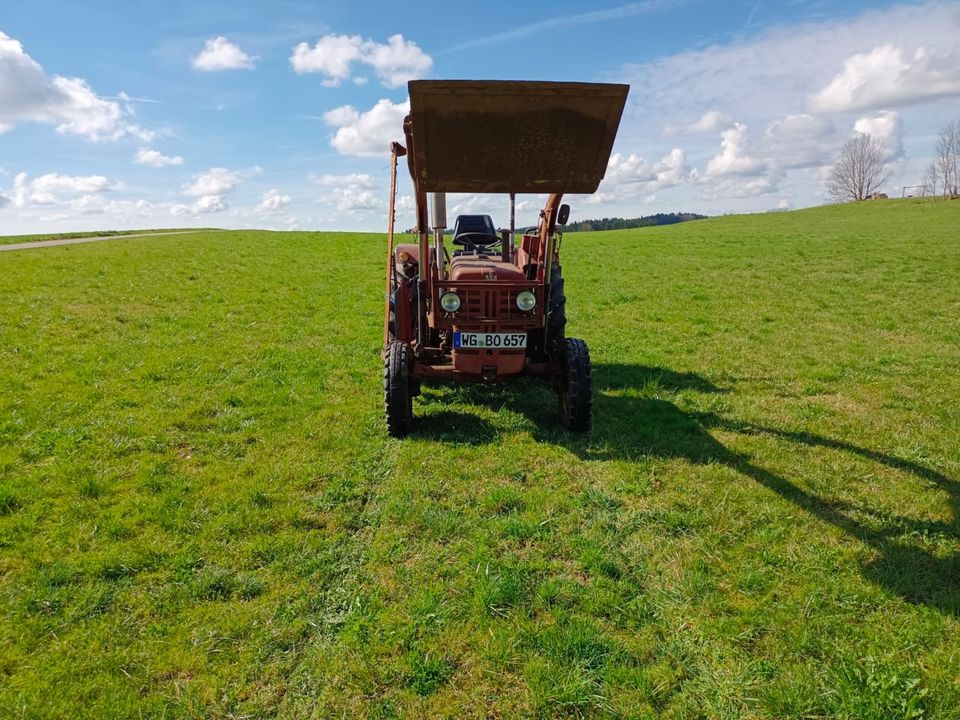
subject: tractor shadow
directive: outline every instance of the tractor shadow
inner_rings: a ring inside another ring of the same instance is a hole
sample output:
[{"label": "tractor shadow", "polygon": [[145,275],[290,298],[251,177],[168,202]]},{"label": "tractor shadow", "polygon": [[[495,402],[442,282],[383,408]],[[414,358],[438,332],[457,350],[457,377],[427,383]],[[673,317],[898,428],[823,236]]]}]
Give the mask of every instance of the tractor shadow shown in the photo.
[{"label": "tractor shadow", "polygon": [[[493,387],[463,386],[423,389],[428,401],[442,405],[477,404],[497,411],[505,407],[530,419],[537,442],[560,445],[584,460],[676,458],[695,464],[719,463],[728,466],[821,521],[835,527],[872,549],[877,556],[862,567],[863,576],[911,603],[926,605],[955,616],[960,615],[960,554],[953,552],[937,554],[898,539],[907,536],[952,542],[960,538],[960,482],[914,461],[821,435],[743,422],[716,412],[688,412],[658,395],[687,391],[717,396],[730,392],[697,375],[653,367],[610,364],[593,366],[594,424],[590,436],[570,435],[558,422],[556,397],[541,382],[529,381]],[[874,510],[861,504],[823,499],[788,479],[759,465],[755,459],[731,450],[712,435],[716,432],[771,437],[799,447],[817,447],[855,455],[880,465],[906,472],[918,479],[938,486],[948,497],[952,520],[947,522],[925,520]],[[491,424],[476,416],[447,410],[423,417],[413,434],[442,441],[476,444],[494,443],[498,434]]]},{"label": "tractor shadow", "polygon": [[[412,436],[428,440],[432,440],[451,445],[464,445],[485,444],[493,442],[498,433],[490,423],[476,415],[448,410],[422,415],[416,415]],[[415,414],[417,411],[417,404],[415,400]],[[436,401],[432,394],[429,399]]]}]

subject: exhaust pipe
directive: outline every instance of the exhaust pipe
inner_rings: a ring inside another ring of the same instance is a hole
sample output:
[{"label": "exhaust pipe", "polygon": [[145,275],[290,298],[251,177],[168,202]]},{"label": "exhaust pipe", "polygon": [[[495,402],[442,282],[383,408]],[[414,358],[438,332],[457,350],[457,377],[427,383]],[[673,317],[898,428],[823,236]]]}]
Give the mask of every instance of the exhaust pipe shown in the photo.
[{"label": "exhaust pipe", "polygon": [[511,192],[509,195],[510,203],[510,217],[509,240],[503,232],[501,248],[501,258],[502,262],[510,262],[514,243],[515,243],[515,198],[516,194]]},{"label": "exhaust pipe", "polygon": [[447,226],[446,212],[445,193],[433,193],[431,197],[431,204],[433,223],[436,263],[438,277],[444,279],[444,262],[445,258],[443,240],[443,233]]}]

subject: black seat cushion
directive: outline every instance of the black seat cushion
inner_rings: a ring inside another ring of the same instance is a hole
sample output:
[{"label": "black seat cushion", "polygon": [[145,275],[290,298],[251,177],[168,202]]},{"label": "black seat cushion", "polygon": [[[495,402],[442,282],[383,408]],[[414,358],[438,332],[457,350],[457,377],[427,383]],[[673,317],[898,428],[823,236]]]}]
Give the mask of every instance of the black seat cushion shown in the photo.
[{"label": "black seat cushion", "polygon": [[455,241],[461,233],[481,233],[490,236],[492,239],[497,237],[496,229],[490,215],[459,215],[456,220],[453,231],[453,237]]}]

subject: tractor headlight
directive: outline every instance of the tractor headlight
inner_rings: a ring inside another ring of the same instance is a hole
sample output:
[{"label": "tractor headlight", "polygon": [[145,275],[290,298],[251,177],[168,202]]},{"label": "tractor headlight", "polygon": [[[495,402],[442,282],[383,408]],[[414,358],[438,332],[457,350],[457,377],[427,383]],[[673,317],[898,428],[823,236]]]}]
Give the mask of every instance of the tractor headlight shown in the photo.
[{"label": "tractor headlight", "polygon": [[532,291],[521,291],[516,298],[516,306],[522,311],[527,312],[533,309],[536,305],[536,297]]},{"label": "tractor headlight", "polygon": [[460,309],[461,303],[460,297],[453,291],[443,293],[440,298],[440,304],[443,310],[450,313],[456,312]]}]

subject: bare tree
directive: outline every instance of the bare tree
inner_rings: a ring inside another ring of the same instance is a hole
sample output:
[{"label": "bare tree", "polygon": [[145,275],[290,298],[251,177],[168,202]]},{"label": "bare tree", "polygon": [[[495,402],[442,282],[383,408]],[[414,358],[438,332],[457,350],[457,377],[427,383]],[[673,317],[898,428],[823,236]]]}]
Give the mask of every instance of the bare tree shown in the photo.
[{"label": "bare tree", "polygon": [[933,197],[937,196],[937,189],[939,185],[939,172],[936,160],[932,160],[925,171],[923,182],[923,196],[929,195]]},{"label": "bare tree", "polygon": [[935,151],[934,166],[945,196],[955,196],[960,194],[960,121],[949,124],[940,131]]},{"label": "bare tree", "polygon": [[831,197],[840,202],[865,199],[877,191],[889,178],[891,173],[887,170],[884,159],[885,149],[881,141],[867,134],[861,134],[846,143],[841,150],[840,156],[826,180],[826,188]]}]

